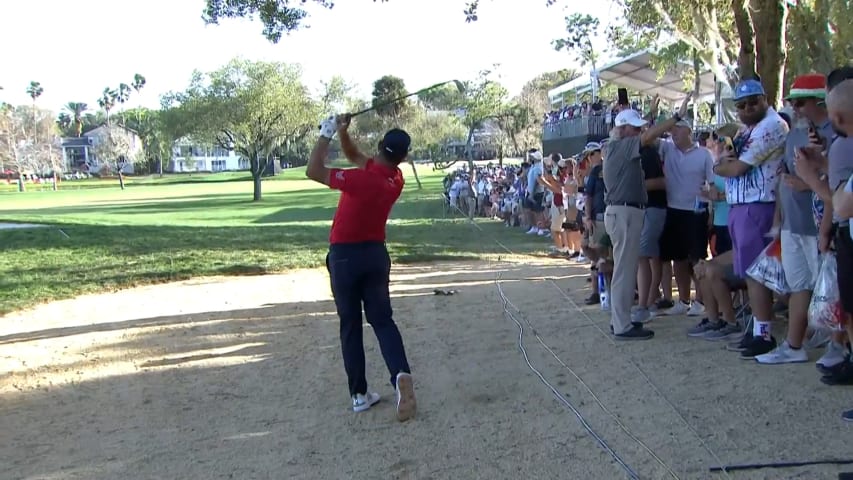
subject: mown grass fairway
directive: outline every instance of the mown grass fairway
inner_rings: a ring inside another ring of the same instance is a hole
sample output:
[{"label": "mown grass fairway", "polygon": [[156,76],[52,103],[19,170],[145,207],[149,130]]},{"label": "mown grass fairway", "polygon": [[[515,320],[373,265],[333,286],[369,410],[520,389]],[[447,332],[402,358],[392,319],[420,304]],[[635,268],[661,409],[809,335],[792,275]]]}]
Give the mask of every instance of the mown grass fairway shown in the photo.
[{"label": "mown grass fairway", "polygon": [[[217,174],[129,180],[123,192],[114,181],[89,182],[90,188],[66,189],[74,182],[63,183],[63,190],[0,194],[0,221],[44,223],[57,227],[19,230],[0,230],[0,314],[44,301],[140,284],[186,279],[194,276],[256,274],[323,265],[330,223],[339,195],[304,178],[303,169],[294,169],[264,183],[264,201],[251,202],[251,182],[246,174]],[[389,249],[395,262],[408,263],[454,258],[469,258],[504,252],[462,218],[444,218],[440,197],[442,173],[420,165],[423,189],[418,191],[409,167],[404,167],[408,184],[392,215],[388,230]],[[541,239],[531,239],[515,229],[509,232],[497,222],[485,220],[479,222],[488,234],[502,235],[501,241],[517,252],[541,249],[548,243]]]}]

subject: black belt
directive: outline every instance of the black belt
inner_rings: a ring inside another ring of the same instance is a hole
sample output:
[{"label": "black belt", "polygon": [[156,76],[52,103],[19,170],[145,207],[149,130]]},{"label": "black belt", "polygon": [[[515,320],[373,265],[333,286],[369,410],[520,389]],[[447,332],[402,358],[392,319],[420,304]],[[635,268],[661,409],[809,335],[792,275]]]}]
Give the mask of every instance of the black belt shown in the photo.
[{"label": "black belt", "polygon": [[614,202],[612,203],[608,203],[607,206],[619,206],[630,207],[639,209],[643,210],[646,209],[646,205],[644,204],[633,202]]}]

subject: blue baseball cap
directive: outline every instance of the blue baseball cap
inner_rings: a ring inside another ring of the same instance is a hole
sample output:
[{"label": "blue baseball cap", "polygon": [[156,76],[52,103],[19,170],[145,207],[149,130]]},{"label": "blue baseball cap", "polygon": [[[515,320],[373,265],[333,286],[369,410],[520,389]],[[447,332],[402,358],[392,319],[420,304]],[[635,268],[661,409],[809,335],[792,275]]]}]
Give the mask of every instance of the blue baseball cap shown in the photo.
[{"label": "blue baseball cap", "polygon": [[761,95],[766,95],[763,86],[758,80],[752,79],[741,80],[736,86],[734,93],[733,100],[736,101],[749,97]]}]

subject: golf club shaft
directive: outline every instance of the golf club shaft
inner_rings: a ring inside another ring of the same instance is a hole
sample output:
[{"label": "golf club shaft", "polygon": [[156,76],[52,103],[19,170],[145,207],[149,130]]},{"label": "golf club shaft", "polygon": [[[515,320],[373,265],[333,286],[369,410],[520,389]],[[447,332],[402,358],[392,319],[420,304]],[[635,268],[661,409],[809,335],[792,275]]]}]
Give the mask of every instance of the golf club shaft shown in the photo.
[{"label": "golf club shaft", "polygon": [[362,114],[381,108],[388,106],[403,100],[410,97],[419,95],[423,93],[434,89],[442,86],[453,81],[448,81],[446,82],[442,82],[403,96],[384,102],[377,104],[357,112],[350,114],[351,117],[355,117]]}]

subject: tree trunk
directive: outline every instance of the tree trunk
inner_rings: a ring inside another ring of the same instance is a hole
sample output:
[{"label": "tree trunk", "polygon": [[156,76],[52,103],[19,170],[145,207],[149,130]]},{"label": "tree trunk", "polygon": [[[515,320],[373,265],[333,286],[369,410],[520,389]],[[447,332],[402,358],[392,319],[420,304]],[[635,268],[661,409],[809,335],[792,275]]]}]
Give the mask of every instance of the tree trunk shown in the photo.
[{"label": "tree trunk", "polygon": [[121,190],[124,190],[125,188],[123,176],[123,174],[120,167],[117,166],[118,178]]},{"label": "tree trunk", "polygon": [[510,139],[513,145],[514,151],[514,155],[520,151],[516,136],[514,133],[510,133]]},{"label": "tree trunk", "polygon": [[474,165],[472,145],[472,141],[475,127],[471,126],[469,130],[466,142],[465,154],[469,169],[469,174],[473,174],[475,166]]},{"label": "tree trunk", "polygon": [[701,86],[702,62],[696,49],[692,49],[693,72],[694,76],[693,95],[693,128],[695,132],[699,124],[699,113],[698,108],[700,104],[698,99],[700,98]]},{"label": "tree trunk", "polygon": [[749,0],[732,0],[732,7],[736,26],[741,46],[739,51],[738,60],[738,76],[742,79],[754,76],[756,71],[756,62],[755,33],[751,16],[749,10]]},{"label": "tree trunk", "polygon": [[[475,191],[473,183],[474,181],[475,166],[473,156],[472,141],[475,127],[473,124],[469,129],[469,131],[466,143],[466,154],[469,170],[468,188],[473,196]],[[469,208],[468,214],[470,219],[473,219],[474,215],[474,208]]]},{"label": "tree trunk", "polygon": [[253,171],[253,201],[260,201],[262,198],[262,172],[257,172]]},{"label": "tree trunk", "polygon": [[755,31],[761,32],[760,36],[756,38],[756,62],[757,70],[766,93],[768,104],[775,108],[780,108],[783,95],[782,91],[785,75],[785,68],[787,56],[786,43],[786,30],[788,11],[787,3],[782,0],[749,0],[753,13],[752,17]]},{"label": "tree trunk", "polygon": [[420,190],[423,188],[418,174],[414,160],[409,159],[409,162],[411,166],[414,175],[418,190]]},{"label": "tree trunk", "polygon": [[499,146],[498,149],[498,167],[501,168],[503,167],[504,155],[504,151],[503,146]]}]

